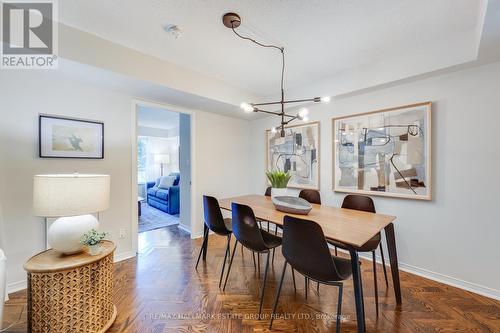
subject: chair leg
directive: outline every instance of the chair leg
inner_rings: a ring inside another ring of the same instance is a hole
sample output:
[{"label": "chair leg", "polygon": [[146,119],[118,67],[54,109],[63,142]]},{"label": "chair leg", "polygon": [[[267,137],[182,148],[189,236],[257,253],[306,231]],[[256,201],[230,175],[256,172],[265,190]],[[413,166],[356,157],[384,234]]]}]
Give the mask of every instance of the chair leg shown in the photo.
[{"label": "chair leg", "polygon": [[336,328],[336,333],[340,333],[341,315],[342,298],[343,290],[343,284],[341,283],[339,284],[338,299],[337,311]]},{"label": "chair leg", "polygon": [[276,311],[277,306],[281,290],[285,274],[287,265],[287,262],[285,261],[283,268],[279,285],[275,299],[272,312],[270,325],[269,328],[271,330]]},{"label": "chair leg", "polygon": [[293,266],[291,270],[292,272],[292,276],[294,288],[295,294],[297,290],[296,288],[296,284],[294,271]]},{"label": "chair leg", "polygon": [[257,266],[259,277],[260,275],[260,253],[257,253]]},{"label": "chair leg", "polygon": [[378,286],[377,281],[376,262],[376,258],[375,251],[372,251],[373,270],[374,282],[375,301],[376,305],[376,312],[377,318],[379,314],[378,295]]},{"label": "chair leg", "polygon": [[309,278],[305,277],[305,297],[306,301],[308,297],[308,279]]},{"label": "chair leg", "polygon": [[319,289],[320,285],[318,281],[317,283],[317,292],[319,295]]},{"label": "chair leg", "polygon": [[202,254],[205,249],[205,247],[207,240],[206,234],[208,233],[208,228],[206,228],[204,234],[204,239],[198,256],[196,265],[195,269],[197,269],[200,259]]},{"label": "chair leg", "polygon": [[255,270],[256,268],[255,254],[252,250],[252,255],[254,267]]},{"label": "chair leg", "polygon": [[275,248],[273,248],[272,253],[272,264],[274,267],[274,262],[275,252]]},{"label": "chair leg", "polygon": [[230,257],[230,246],[231,234],[227,236],[227,243],[224,260],[220,277],[219,284],[219,289],[221,286],[221,284],[226,263],[229,254]]},{"label": "chair leg", "polygon": [[229,265],[227,274],[226,275],[225,281],[223,289],[224,292],[226,287],[226,286],[229,274],[230,274],[230,272],[234,257],[235,254],[238,241],[236,240],[235,239],[235,244],[233,250],[233,251]]},{"label": "chair leg", "polygon": [[267,255],[267,258],[265,270],[263,283],[262,287],[260,304],[259,309],[259,321],[261,318],[261,314],[264,296],[265,288],[267,277],[269,264],[270,258],[270,250]]},{"label": "chair leg", "polygon": [[379,244],[380,249],[382,262],[384,274],[386,285],[387,288],[388,286],[388,281],[386,268],[384,256],[383,250],[382,243]]}]

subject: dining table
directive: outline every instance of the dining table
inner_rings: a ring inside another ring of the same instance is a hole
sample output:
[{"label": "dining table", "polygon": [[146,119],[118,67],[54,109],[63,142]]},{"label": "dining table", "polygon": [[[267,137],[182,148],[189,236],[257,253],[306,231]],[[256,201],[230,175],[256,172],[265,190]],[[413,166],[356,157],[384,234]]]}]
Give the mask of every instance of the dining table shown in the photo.
[{"label": "dining table", "polygon": [[[274,224],[282,226],[284,216],[288,215],[310,220],[319,224],[322,228],[326,239],[344,244],[349,250],[351,260],[357,323],[357,332],[365,332],[365,322],[363,296],[359,263],[359,255],[355,249],[360,247],[384,229],[390,261],[394,292],[397,304],[402,304],[394,225],[395,216],[334,207],[312,203],[312,210],[306,215],[297,215],[279,211],[275,207],[270,196],[258,195],[244,195],[219,200],[220,209],[231,211],[232,203],[242,204],[251,207],[256,218],[263,221],[268,221]],[[203,253],[206,258],[206,247]]]}]

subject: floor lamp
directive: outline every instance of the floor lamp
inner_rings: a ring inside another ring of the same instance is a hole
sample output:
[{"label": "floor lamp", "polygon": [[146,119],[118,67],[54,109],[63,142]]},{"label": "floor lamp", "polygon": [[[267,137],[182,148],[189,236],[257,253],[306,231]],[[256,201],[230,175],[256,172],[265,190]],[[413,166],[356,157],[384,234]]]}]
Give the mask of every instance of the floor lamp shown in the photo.
[{"label": "floor lamp", "polygon": [[154,160],[156,164],[160,164],[160,176],[163,176],[164,166],[164,164],[169,164],[170,162],[170,155],[168,154],[155,154],[154,159]]}]

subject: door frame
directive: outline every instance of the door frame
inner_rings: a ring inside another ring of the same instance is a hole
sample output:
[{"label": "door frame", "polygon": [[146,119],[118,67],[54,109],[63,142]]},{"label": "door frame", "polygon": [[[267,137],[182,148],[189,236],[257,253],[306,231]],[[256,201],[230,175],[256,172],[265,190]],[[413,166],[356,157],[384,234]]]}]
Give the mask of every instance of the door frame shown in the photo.
[{"label": "door frame", "polygon": [[[131,158],[132,162],[131,175],[131,217],[131,231],[132,251],[137,254],[138,248],[138,207],[137,203],[138,189],[137,151],[137,136],[138,132],[137,127],[137,114],[139,106],[143,106],[164,109],[168,111],[191,115],[190,116],[190,138],[191,184],[191,198],[190,207],[191,219],[188,232],[190,232],[192,239],[193,235],[193,219],[195,215],[196,199],[195,192],[195,167],[196,163],[195,158],[195,135],[196,113],[192,110],[178,106],[137,98],[132,100],[132,105],[131,109],[132,115],[132,135],[131,139],[132,145]],[[185,231],[185,224],[183,227]]]}]

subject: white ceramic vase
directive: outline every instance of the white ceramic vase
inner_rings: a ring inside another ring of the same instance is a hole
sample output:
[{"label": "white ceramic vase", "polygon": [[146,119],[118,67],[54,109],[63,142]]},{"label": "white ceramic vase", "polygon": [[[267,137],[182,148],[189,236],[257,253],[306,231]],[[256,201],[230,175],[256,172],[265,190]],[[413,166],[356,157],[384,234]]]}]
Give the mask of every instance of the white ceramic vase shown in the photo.
[{"label": "white ceramic vase", "polygon": [[100,244],[96,244],[94,245],[89,245],[88,248],[88,253],[93,256],[97,255],[101,253],[101,246]]},{"label": "white ceramic vase", "polygon": [[272,188],[271,191],[271,197],[284,196],[289,196],[290,194],[290,190],[289,192],[288,188]]}]

